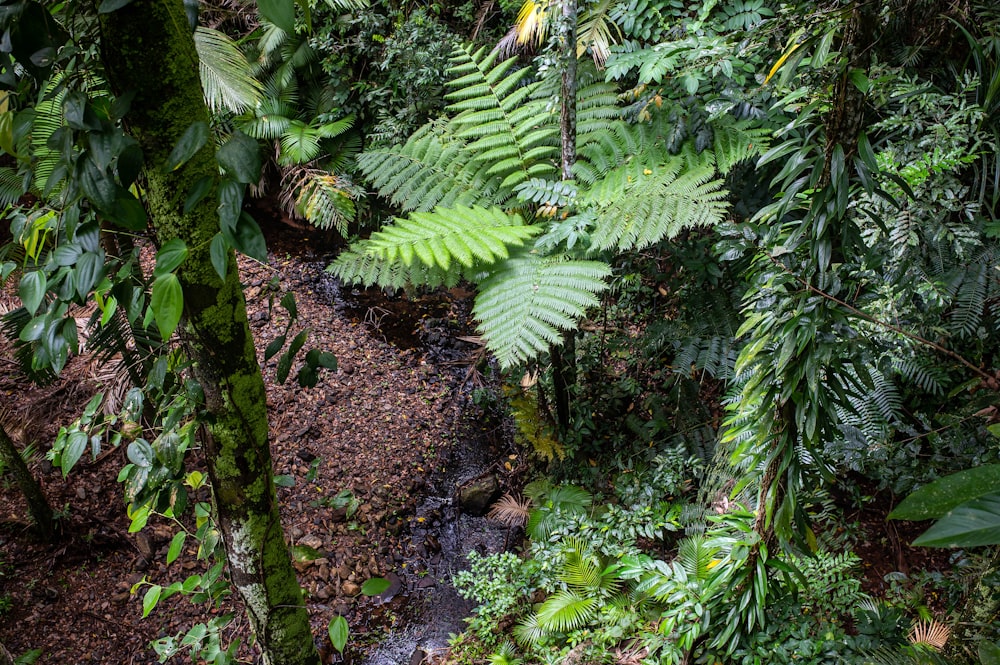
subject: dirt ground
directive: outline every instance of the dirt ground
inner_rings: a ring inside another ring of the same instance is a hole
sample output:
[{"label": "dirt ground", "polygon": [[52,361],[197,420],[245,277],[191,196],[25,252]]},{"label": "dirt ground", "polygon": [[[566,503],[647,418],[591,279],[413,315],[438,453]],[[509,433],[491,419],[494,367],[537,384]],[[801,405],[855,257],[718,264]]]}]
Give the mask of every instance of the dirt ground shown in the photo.
[{"label": "dirt ground", "polygon": [[[430,585],[447,582],[427,577],[426,567],[435,555],[433,541],[409,537],[410,525],[416,525],[415,506],[425,485],[448,461],[450,448],[461,437],[492,438],[465,399],[473,376],[467,370],[479,347],[455,338],[469,334],[465,293],[447,293],[408,304],[367,294],[340,294],[335,283],[322,272],[327,260],[309,249],[310,237],[293,229],[268,231],[271,256],[268,266],[241,259],[241,273],[266,382],[275,474],[294,477],[294,486],[277,488],[290,544],[312,547],[324,556],[297,564],[317,636],[324,636],[325,662],[342,662],[328,647],[327,624],[336,613],[348,617],[352,632],[349,663],[406,616],[377,606],[379,601],[359,594],[361,583],[373,576],[398,575],[404,584]],[[169,567],[164,560],[174,527],[154,520],[139,534],[129,534],[122,489],[115,476],[127,460],[120,449],[93,460],[86,455],[66,480],[39,454],[31,466],[61,518],[63,537],[55,546],[38,543],[28,532],[25,507],[16,487],[10,481],[0,486],[0,641],[15,655],[41,648],[40,664],[155,663],[158,659],[148,645],[152,639],[185,631],[195,622],[232,611],[236,616],[224,635],[246,641],[249,630],[239,602],[230,596],[218,607],[196,606],[178,595],[161,603],[148,618],[141,618],[143,590],[131,595],[130,587],[142,579],[164,586],[206,569],[190,545]],[[58,383],[33,389],[17,370],[7,347],[0,349],[0,398],[19,424],[14,434],[22,445],[34,442],[44,454],[59,427],[74,420],[97,388],[99,371],[85,355],[72,359]],[[310,328],[308,345],[336,354],[338,370],[323,370],[316,388],[300,390],[293,376],[282,386],[275,383],[276,357],[263,364],[263,348],[284,331],[285,312],[275,304],[287,290],[296,294],[300,328]],[[358,501],[353,515],[331,500],[344,490]],[[252,649],[243,647],[240,654],[252,661]]]}]

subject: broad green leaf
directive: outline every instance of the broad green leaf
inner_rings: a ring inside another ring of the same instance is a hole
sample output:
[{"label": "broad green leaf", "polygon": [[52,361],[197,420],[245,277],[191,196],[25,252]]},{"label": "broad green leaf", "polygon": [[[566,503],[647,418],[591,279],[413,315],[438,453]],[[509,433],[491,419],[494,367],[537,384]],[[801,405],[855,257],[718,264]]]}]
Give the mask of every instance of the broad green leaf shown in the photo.
[{"label": "broad green leaf", "polygon": [[239,215],[233,237],[235,249],[245,255],[262,262],[267,262],[267,251],[265,239],[259,226],[251,216],[244,212]]},{"label": "broad green leaf", "polygon": [[264,358],[265,362],[269,360],[282,348],[286,341],[286,335],[281,335],[268,344],[265,350]]},{"label": "broad green leaf", "polygon": [[986,495],[957,507],[942,517],[930,528],[914,541],[914,545],[933,547],[957,547],[966,548],[1000,544],[1000,493]]},{"label": "broad green leaf", "polygon": [[143,599],[143,610],[142,617],[145,618],[149,614],[159,601],[162,591],[162,587],[159,585],[152,585],[147,591]]},{"label": "broad green leaf", "polygon": [[299,369],[297,376],[297,381],[300,387],[305,388],[310,388],[315,387],[318,383],[318,374],[314,365],[306,364]]},{"label": "broad green leaf", "polygon": [[263,17],[285,32],[290,35],[294,33],[295,23],[295,7],[294,0],[258,0],[257,6],[260,13]]},{"label": "broad green leaf", "polygon": [[221,183],[219,187],[219,204],[218,208],[221,229],[232,246],[236,246],[234,235],[241,212],[244,193],[244,186],[227,177]]},{"label": "broad green leaf", "polygon": [[170,154],[163,168],[165,172],[175,171],[179,168],[198,152],[206,144],[209,137],[209,127],[205,121],[194,121],[187,129],[175,145]]},{"label": "broad green leaf", "polygon": [[228,265],[229,251],[230,247],[224,235],[220,232],[215,235],[210,244],[210,256],[213,267],[220,278],[224,280],[226,276]]},{"label": "broad green leaf", "polygon": [[101,126],[100,122],[93,110],[89,105],[87,96],[84,92],[74,91],[66,94],[63,100],[63,112],[68,126],[77,130],[99,130]]},{"label": "broad green leaf", "polygon": [[169,547],[166,559],[166,563],[169,565],[178,558],[182,551],[187,534],[184,530],[180,530],[173,538]]},{"label": "broad green leaf", "polygon": [[155,452],[150,444],[143,439],[138,439],[130,443],[127,449],[127,458],[134,464],[141,467],[151,467],[155,458]]},{"label": "broad green leaf", "polygon": [[105,262],[105,258],[103,250],[99,252],[86,252],[79,259],[76,265],[75,272],[75,281],[76,293],[81,299],[85,299],[92,289],[95,288],[104,276]]},{"label": "broad green leaf", "polygon": [[47,279],[44,272],[37,270],[23,274],[19,286],[19,296],[25,308],[29,314],[34,315],[37,311],[43,299],[47,289]]},{"label": "broad green leaf", "polygon": [[155,279],[152,287],[151,308],[162,338],[166,340],[172,335],[179,323],[183,310],[183,291],[177,276],[171,272]]},{"label": "broad green leaf", "polygon": [[31,319],[25,327],[21,331],[19,335],[19,339],[24,342],[31,342],[36,341],[41,338],[47,328],[48,322],[46,317],[43,315]]},{"label": "broad green leaf", "polygon": [[375,596],[383,593],[391,586],[391,582],[387,579],[379,577],[373,577],[364,582],[361,588],[361,594],[368,596]]},{"label": "broad green leaf", "polygon": [[309,334],[309,329],[305,329],[300,332],[292,341],[287,351],[283,354],[279,360],[276,372],[276,378],[279,384],[283,384],[287,379],[293,360],[304,344]]},{"label": "broad green leaf", "polygon": [[342,615],[337,615],[331,619],[328,628],[328,633],[332,644],[339,653],[343,652],[349,637],[349,626],[347,621]]},{"label": "broad green leaf", "polygon": [[101,169],[92,159],[84,158],[79,161],[79,184],[84,194],[94,205],[103,210],[109,210],[114,206],[117,190],[117,185],[114,179],[106,169]]},{"label": "broad green leaf", "polygon": [[192,186],[186,198],[183,210],[184,214],[188,214],[200,202],[201,202],[210,191],[215,180],[208,176],[203,176]]},{"label": "broad green leaf", "polygon": [[133,511],[129,508],[127,512],[130,519],[129,533],[135,533],[142,530],[146,526],[150,513],[150,506],[147,504],[143,504]]},{"label": "broad green leaf", "polygon": [[297,306],[294,292],[290,291],[285,293],[281,299],[279,304],[288,311],[290,318],[295,319],[298,317]]},{"label": "broad green leaf", "polygon": [[69,434],[66,444],[62,452],[60,464],[64,478],[80,459],[87,445],[89,438],[85,432],[79,431],[74,431]]},{"label": "broad green leaf", "polygon": [[985,639],[981,639],[979,644],[978,653],[981,665],[1000,665],[1000,644],[992,643]]},{"label": "broad green leaf", "polygon": [[148,219],[144,205],[129,191],[122,187],[117,187],[115,199],[110,210],[104,211],[107,217],[115,224],[125,229],[133,231],[142,231],[146,228]]},{"label": "broad green leaf", "polygon": [[76,243],[65,243],[56,248],[51,255],[51,260],[58,266],[69,266],[74,265],[82,254],[82,248]]},{"label": "broad green leaf", "polygon": [[276,486],[281,487],[295,487],[295,479],[293,476],[285,474],[287,475],[278,475],[274,476],[273,481]]},{"label": "broad green leaf", "polygon": [[981,466],[956,473],[934,481],[920,488],[908,496],[889,514],[889,518],[915,521],[938,518],[962,504],[985,495],[1000,493],[1000,463]]},{"label": "broad green leaf", "polygon": [[132,185],[136,180],[141,170],[143,162],[143,153],[141,148],[136,144],[128,144],[119,155],[117,161],[117,172],[121,185],[126,188]]},{"label": "broad green leaf", "polygon": [[232,136],[217,152],[217,159],[228,174],[239,182],[245,184],[255,183],[260,179],[261,169],[261,160],[257,141],[237,130]]},{"label": "broad green leaf", "polygon": [[154,279],[161,276],[172,272],[181,265],[188,255],[188,250],[183,240],[175,238],[168,241],[161,247],[156,256],[156,264],[153,271]]}]

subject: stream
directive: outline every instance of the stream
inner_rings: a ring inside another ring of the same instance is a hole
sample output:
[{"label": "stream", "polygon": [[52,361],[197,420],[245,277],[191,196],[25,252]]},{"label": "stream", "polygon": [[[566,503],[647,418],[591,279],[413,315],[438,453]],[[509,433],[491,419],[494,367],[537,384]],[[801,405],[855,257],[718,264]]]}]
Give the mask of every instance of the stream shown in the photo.
[{"label": "stream", "polygon": [[[442,654],[447,648],[450,635],[461,633],[475,604],[460,597],[451,583],[452,574],[468,567],[466,554],[473,549],[485,554],[503,550],[510,535],[506,527],[496,522],[465,513],[459,505],[458,489],[470,481],[481,477],[496,469],[496,453],[486,435],[467,432],[448,450],[445,471],[430,480],[417,504],[415,525],[409,531],[411,550],[424,569],[418,575],[401,569],[386,576],[393,585],[368,608],[371,624],[385,623],[386,614],[391,613],[406,618],[398,624],[406,627],[391,633],[361,660],[346,653],[343,662],[355,665],[419,665],[428,657]],[[371,325],[390,343],[400,348],[420,348],[443,374],[448,373],[457,392],[468,392],[465,383],[467,367],[455,362],[476,348],[456,338],[446,317],[450,302],[468,295],[456,290],[439,296],[412,300],[388,296],[377,290],[361,290],[342,287],[336,279],[318,270],[323,276],[315,287],[332,300],[338,315]],[[468,394],[456,394],[455,399],[469,399]]]}]

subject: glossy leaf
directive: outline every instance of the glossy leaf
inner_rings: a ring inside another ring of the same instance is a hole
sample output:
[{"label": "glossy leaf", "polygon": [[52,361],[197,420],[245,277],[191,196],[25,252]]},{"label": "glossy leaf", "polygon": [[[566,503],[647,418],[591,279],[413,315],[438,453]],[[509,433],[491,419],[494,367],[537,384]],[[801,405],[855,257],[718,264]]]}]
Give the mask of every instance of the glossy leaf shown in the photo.
[{"label": "glossy leaf", "polygon": [[361,588],[361,594],[368,596],[375,596],[383,593],[391,587],[391,582],[387,579],[379,577],[373,577],[364,582]]},{"label": "glossy leaf", "polygon": [[159,585],[152,585],[147,591],[143,599],[143,610],[142,617],[145,618],[149,614],[159,601],[162,591],[162,587]]},{"label": "glossy leaf", "polygon": [[181,265],[188,255],[188,250],[186,245],[183,240],[175,238],[168,241],[161,247],[156,256],[156,264],[153,271],[154,278],[173,272]]},{"label": "glossy leaf", "polygon": [[165,340],[171,336],[179,323],[183,309],[183,291],[177,276],[170,272],[155,279],[152,287],[151,306],[156,323],[160,331],[161,337]]},{"label": "glossy leaf", "polygon": [[328,628],[328,632],[332,645],[339,653],[343,652],[349,637],[349,626],[347,621],[342,615],[337,615],[331,619]]},{"label": "glossy leaf", "polygon": [[962,504],[985,495],[1000,493],[1000,464],[989,464],[955,473],[932,482],[920,488],[908,496],[889,514],[889,518],[915,521],[938,518]]},{"label": "glossy leaf", "polygon": [[19,296],[25,308],[29,314],[34,315],[37,311],[42,301],[47,289],[47,279],[44,272],[36,270],[23,274],[19,286]]},{"label": "glossy leaf", "polygon": [[959,547],[966,548],[1000,544],[1000,494],[989,494],[959,506],[942,517],[929,529],[914,541],[914,545],[933,547]]},{"label": "glossy leaf", "polygon": [[221,279],[225,279],[228,267],[229,251],[229,245],[222,233],[217,233],[213,238],[210,244],[210,258],[214,269]]},{"label": "glossy leaf", "polygon": [[167,553],[166,562],[168,565],[177,559],[182,551],[187,534],[186,532],[182,530],[177,533],[172,539]]},{"label": "glossy leaf", "polygon": [[174,171],[179,168],[198,152],[201,148],[205,146],[209,137],[209,126],[203,121],[195,121],[185,131],[173,148],[163,168],[167,172]]},{"label": "glossy leaf", "polygon": [[89,439],[86,433],[81,431],[73,431],[68,436],[65,446],[62,451],[60,464],[64,478],[76,464],[78,462],[86,448]]},{"label": "glossy leaf", "polygon": [[261,169],[261,160],[257,141],[237,130],[232,136],[217,152],[217,158],[220,164],[231,177],[244,184],[256,183],[260,179]]}]

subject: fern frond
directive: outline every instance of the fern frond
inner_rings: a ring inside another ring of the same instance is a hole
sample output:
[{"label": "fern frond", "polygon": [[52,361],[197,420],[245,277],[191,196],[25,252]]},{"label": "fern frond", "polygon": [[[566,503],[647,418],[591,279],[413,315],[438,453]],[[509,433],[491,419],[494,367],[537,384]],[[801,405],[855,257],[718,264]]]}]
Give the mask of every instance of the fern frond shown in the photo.
[{"label": "fern frond", "polygon": [[577,592],[568,590],[561,590],[550,596],[537,610],[538,624],[544,631],[566,632],[577,629],[587,623],[595,613],[598,607],[598,599],[593,597],[585,597]]},{"label": "fern frond", "polygon": [[496,356],[503,367],[510,367],[535,357],[561,341],[561,331],[574,328],[577,320],[584,315],[586,308],[597,305],[596,294],[608,287],[604,280],[610,275],[610,267],[601,262],[572,260],[552,256],[544,257],[523,251],[502,263],[480,285],[480,292],[476,299],[474,312],[488,347]]},{"label": "fern frond", "polygon": [[737,163],[762,155],[768,147],[769,130],[762,128],[753,128],[749,122],[732,120],[730,116],[723,116],[711,122],[711,126],[713,134],[713,149],[718,171],[722,174],[727,174]]},{"label": "fern frond", "polygon": [[522,246],[525,240],[541,232],[541,227],[525,225],[520,215],[510,215],[498,208],[456,207],[452,208],[438,208],[431,212],[414,212],[407,218],[396,218],[394,224],[385,226],[371,236],[367,246],[369,251],[388,261],[399,261],[408,266],[417,261],[428,267],[438,267],[445,271],[449,270],[453,259],[469,269],[477,264],[490,265],[509,256],[509,248]]},{"label": "fern frond", "polygon": [[256,106],[262,95],[262,84],[252,75],[250,64],[233,40],[221,32],[198,25],[194,34],[194,42],[198,53],[200,77],[206,103],[213,112],[227,110],[236,113],[241,113]]},{"label": "fern frond", "polygon": [[387,261],[367,250],[367,240],[353,244],[350,249],[339,254],[336,261],[325,269],[345,283],[369,286],[376,285],[383,288],[402,289],[415,285],[423,285],[431,287],[444,286],[453,287],[464,277],[469,277],[456,270],[444,271],[438,268],[430,268],[418,263],[406,265],[399,261]]},{"label": "fern frond", "polygon": [[405,212],[414,211],[428,211],[438,206],[473,205],[488,202],[500,181],[491,182],[473,168],[468,168],[472,155],[466,151],[464,142],[453,137],[448,129],[432,123],[421,128],[401,146],[380,147],[366,151],[359,156],[357,166],[380,195],[388,198]]},{"label": "fern frond", "polygon": [[685,228],[713,225],[723,222],[728,206],[721,180],[713,178],[715,172],[713,166],[703,163],[692,166],[683,156],[676,156],[662,163],[647,166],[636,160],[612,171],[592,188],[586,199],[597,205],[599,220],[592,237],[593,246],[599,249],[615,248],[619,251],[645,247],[676,235]]},{"label": "fern frond", "polygon": [[610,10],[618,4],[615,0],[601,0],[595,5],[590,6],[581,14],[577,27],[577,58],[589,49],[595,63],[598,67],[603,67],[610,53],[611,46],[622,39],[622,34],[620,29],[609,16]]}]

